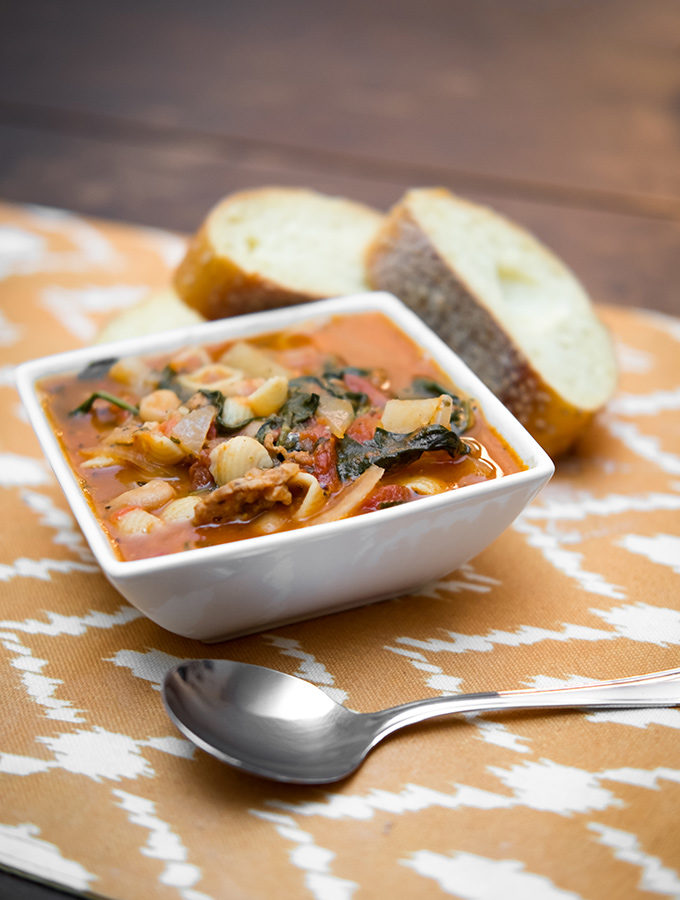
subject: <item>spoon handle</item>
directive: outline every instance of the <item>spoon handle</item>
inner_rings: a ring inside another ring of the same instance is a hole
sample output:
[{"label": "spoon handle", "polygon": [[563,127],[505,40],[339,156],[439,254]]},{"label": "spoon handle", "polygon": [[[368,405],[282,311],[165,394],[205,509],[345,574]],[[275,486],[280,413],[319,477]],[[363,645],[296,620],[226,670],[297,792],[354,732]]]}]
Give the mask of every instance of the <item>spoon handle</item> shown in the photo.
[{"label": "spoon handle", "polygon": [[577,686],[552,689],[519,690],[475,693],[436,697],[412,702],[368,715],[375,718],[379,740],[397,729],[431,718],[458,713],[474,713],[487,711],[565,708],[614,709],[664,707],[680,705],[680,668],[623,679],[595,682]]}]

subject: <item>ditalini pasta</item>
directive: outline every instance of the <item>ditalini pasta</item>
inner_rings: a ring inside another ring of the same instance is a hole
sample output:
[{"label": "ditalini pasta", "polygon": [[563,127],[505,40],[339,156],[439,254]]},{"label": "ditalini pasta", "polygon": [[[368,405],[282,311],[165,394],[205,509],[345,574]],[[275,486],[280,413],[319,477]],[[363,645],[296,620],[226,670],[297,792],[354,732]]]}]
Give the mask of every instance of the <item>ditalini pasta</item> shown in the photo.
[{"label": "ditalini pasta", "polygon": [[316,327],[304,326],[227,344],[186,348],[160,357],[101,360],[74,374],[49,377],[39,384],[45,408],[86,496],[121,559],[131,560],[305,527],[372,512],[520,470],[523,464],[485,421],[472,398],[462,396],[428,355],[381,313],[334,317]]}]

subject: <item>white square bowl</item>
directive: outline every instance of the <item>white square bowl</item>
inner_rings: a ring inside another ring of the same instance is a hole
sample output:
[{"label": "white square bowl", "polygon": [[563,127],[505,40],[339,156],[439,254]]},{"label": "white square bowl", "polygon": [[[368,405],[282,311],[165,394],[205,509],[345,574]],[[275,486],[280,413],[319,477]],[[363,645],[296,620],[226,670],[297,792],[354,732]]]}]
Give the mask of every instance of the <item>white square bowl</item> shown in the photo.
[{"label": "white square bowl", "polygon": [[[447,574],[481,551],[506,529],[554,473],[553,462],[513,416],[455,354],[412,312],[389,293],[367,293],[206,323],[178,330],[82,349],[25,363],[17,368],[17,384],[32,425],[90,547],[108,580],[127,600],[157,624],[179,635],[212,642],[406,593]],[[382,312],[438,363],[457,388],[475,399],[489,424],[504,438],[527,467],[522,471],[400,505],[325,524],[167,555],[126,562],[118,559],[86,499],[45,414],[35,384],[47,376],[78,371],[95,360],[116,357],[160,354],[183,346],[237,340],[284,329],[305,322],[322,322],[330,317],[369,311]]]}]

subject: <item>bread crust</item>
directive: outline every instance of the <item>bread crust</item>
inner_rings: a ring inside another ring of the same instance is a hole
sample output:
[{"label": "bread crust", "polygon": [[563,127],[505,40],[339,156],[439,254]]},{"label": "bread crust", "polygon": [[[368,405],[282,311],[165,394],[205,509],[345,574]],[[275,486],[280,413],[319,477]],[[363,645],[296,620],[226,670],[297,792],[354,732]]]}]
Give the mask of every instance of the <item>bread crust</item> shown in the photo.
[{"label": "bread crust", "polygon": [[559,395],[532,366],[524,353],[484,303],[442,257],[410,211],[405,202],[394,207],[366,254],[367,277],[372,288],[392,292],[418,314],[466,363],[512,412],[549,454],[555,458],[569,448],[592,418],[593,411],[578,408]]},{"label": "bread crust", "polygon": [[[266,271],[247,270],[227,252],[220,252],[216,245],[214,229],[219,229],[220,218],[224,211],[238,204],[262,204],[263,200],[275,206],[282,203],[294,209],[297,203],[303,206],[313,201],[319,213],[319,221],[313,221],[314,227],[320,229],[322,234],[325,226],[323,211],[326,207],[336,213],[339,207],[343,212],[343,228],[354,229],[360,247],[382,224],[382,214],[366,205],[340,197],[332,197],[302,188],[264,187],[240,192],[228,196],[214,207],[190,242],[185,256],[174,274],[174,287],[183,301],[208,319],[216,319],[322,299],[335,294],[367,289],[367,283],[352,285],[352,290],[339,290],[332,288],[332,282],[325,288],[322,279],[318,289],[307,289],[281,283],[267,276]],[[329,230],[328,239],[329,252],[333,252],[334,233]],[[357,250],[357,262],[361,264],[361,251]]]},{"label": "bread crust", "polygon": [[207,221],[191,240],[184,258],[176,270],[173,281],[175,289],[186,304],[211,320],[322,299],[318,296],[284,289],[256,273],[248,273],[227,258],[216,253],[208,235]]}]

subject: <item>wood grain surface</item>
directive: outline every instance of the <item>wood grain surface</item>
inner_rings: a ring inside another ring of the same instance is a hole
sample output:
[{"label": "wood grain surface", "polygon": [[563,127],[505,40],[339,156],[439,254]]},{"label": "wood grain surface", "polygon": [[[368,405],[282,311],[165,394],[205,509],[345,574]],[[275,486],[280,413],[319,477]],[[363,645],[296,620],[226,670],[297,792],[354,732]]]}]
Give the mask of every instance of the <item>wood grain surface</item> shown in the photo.
[{"label": "wood grain surface", "polygon": [[209,0],[198,3],[122,0],[115,4],[30,0],[7,8],[0,38],[0,193],[5,199],[59,206],[94,215],[191,232],[217,198],[237,188],[269,183],[301,184],[359,199],[385,209],[410,185],[439,184],[492,205],[530,227],[575,269],[597,300],[678,312],[676,284],[680,278],[680,8],[674,0],[514,0],[481,0],[473,5],[459,0],[310,2],[239,4]]}]

